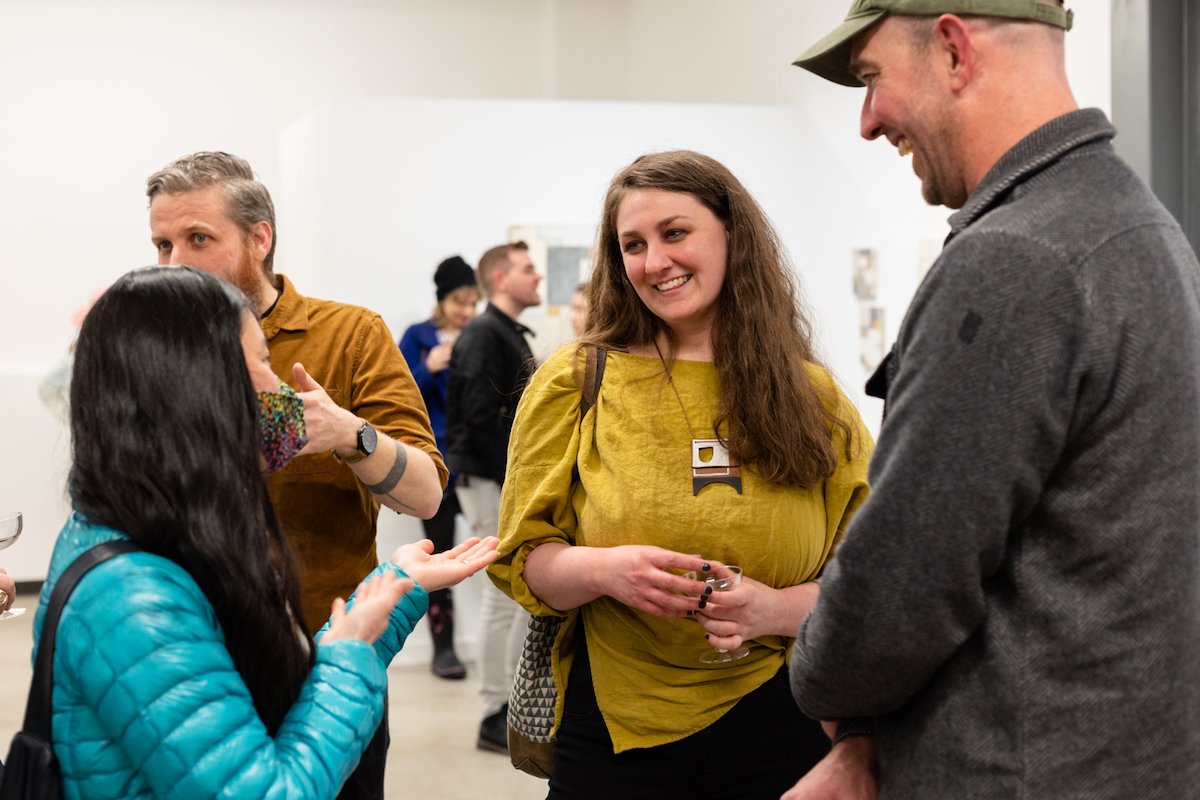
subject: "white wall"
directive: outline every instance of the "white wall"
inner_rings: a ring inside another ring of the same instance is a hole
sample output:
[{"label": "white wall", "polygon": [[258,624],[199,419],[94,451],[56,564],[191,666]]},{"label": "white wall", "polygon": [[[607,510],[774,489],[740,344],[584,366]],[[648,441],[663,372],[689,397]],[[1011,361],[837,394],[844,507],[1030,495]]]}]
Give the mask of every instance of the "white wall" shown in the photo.
[{"label": "white wall", "polygon": [[[793,247],[795,261],[835,272],[846,269],[845,254],[820,243],[827,225],[843,220],[857,225],[855,239],[880,248],[881,286],[894,325],[915,283],[914,238],[901,219],[918,219],[922,238],[944,213],[913,207],[916,190],[907,162],[855,138],[859,93],[826,84],[787,65],[806,45],[839,20],[847,3],[774,0],[282,0],[0,0],[0,213],[0,507],[27,511],[26,533],[17,545],[0,553],[0,562],[20,579],[39,579],[66,509],[63,493],[67,451],[64,429],[37,401],[37,383],[57,362],[73,337],[70,313],[122,272],[151,260],[142,187],[146,175],[178,155],[198,149],[226,149],[248,158],[280,199],[280,266],[303,257],[293,246],[334,210],[304,220],[286,215],[289,200],[329,178],[318,173],[284,176],[279,132],[317,109],[364,97],[589,100],[782,105],[803,111],[805,148],[794,156],[837,166],[860,196],[852,208],[823,207]],[[1070,71],[1082,104],[1109,108],[1108,3],[1089,1],[1069,39]],[[405,275],[417,297],[427,297],[431,261],[406,256],[409,246],[442,252],[451,245],[422,238],[419,243],[394,242],[378,260],[383,283]],[[786,187],[752,173],[742,177],[785,218],[800,212],[798,204],[827,190],[820,182]],[[486,128],[457,131],[465,152],[490,133]],[[388,322],[398,326],[421,302],[395,307]],[[563,187],[556,182],[527,189],[552,196]],[[836,348],[840,339],[822,331],[827,346]],[[482,241],[498,233],[470,232]]]}]

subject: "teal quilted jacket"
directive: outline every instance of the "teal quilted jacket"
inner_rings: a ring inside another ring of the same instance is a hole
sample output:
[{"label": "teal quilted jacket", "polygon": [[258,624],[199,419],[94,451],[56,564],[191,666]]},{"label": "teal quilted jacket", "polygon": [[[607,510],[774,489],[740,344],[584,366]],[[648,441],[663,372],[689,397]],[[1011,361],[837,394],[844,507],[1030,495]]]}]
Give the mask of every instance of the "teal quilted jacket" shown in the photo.
[{"label": "teal quilted jacket", "polygon": [[[54,663],[52,734],[66,798],[333,798],[381,721],[387,666],[428,606],[426,592],[415,586],[398,604],[387,632],[374,646],[346,639],[319,646],[311,674],[274,738],[269,736],[233,663],[212,607],[190,575],[175,562],[142,551],[117,557],[96,567],[80,581],[60,619]],[[58,538],[34,625],[35,657],[45,603],[63,569],[88,547],[125,536],[72,515]],[[387,563],[381,569],[401,570]]]}]

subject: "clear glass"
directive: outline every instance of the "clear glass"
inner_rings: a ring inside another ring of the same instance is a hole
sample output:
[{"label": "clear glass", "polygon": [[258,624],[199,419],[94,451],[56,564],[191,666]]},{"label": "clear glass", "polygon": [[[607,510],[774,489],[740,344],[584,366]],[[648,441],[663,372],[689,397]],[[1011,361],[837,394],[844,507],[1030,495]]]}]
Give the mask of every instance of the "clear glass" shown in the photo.
[{"label": "clear glass", "polygon": [[23,516],[21,512],[0,512],[0,549],[6,548],[14,543],[21,534],[23,526]]},{"label": "clear glass", "polygon": [[[712,587],[714,592],[731,590],[741,583],[743,572],[741,567],[736,565],[721,565],[717,564],[713,574],[702,574],[694,572],[685,573],[684,577],[702,582]],[[750,651],[747,646],[743,645],[731,650],[716,648],[712,651],[701,656],[699,660],[706,664],[717,664],[728,663],[742,658],[748,655]]]}]

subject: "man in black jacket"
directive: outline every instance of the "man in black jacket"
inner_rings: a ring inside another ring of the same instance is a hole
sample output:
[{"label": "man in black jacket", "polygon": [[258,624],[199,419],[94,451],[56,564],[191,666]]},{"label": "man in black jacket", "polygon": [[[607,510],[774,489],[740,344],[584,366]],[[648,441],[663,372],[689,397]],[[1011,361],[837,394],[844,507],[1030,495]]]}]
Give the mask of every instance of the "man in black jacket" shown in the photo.
[{"label": "man in black jacket", "polygon": [[[505,476],[507,449],[517,405],[534,361],[525,335],[533,333],[516,320],[526,308],[540,304],[538,285],[542,279],[531,259],[525,242],[495,246],[482,255],[477,269],[479,281],[489,301],[486,310],[465,328],[455,344],[450,360],[446,436],[448,465],[458,477],[457,492],[462,509],[479,537],[497,535],[500,490]],[[487,751],[507,752],[506,707],[526,630],[527,614],[491,584],[485,583],[481,612],[479,657],[484,713],[476,746]]]}]

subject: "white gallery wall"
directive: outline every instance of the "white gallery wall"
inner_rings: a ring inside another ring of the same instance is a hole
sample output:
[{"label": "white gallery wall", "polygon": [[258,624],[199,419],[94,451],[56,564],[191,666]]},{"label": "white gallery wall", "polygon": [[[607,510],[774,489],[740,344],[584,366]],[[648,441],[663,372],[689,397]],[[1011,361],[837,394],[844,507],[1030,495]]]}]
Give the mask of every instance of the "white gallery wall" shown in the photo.
[{"label": "white gallery wall", "polygon": [[[0,0],[0,286],[0,508],[25,511],[27,531],[17,545],[0,553],[0,564],[21,580],[40,579],[67,508],[64,491],[69,445],[65,427],[38,399],[38,383],[58,364],[74,336],[71,313],[125,270],[151,261],[143,183],[148,174],[178,155],[200,149],[226,149],[248,158],[279,201],[279,265],[309,292],[376,307],[395,331],[429,311],[432,267],[447,253],[460,252],[474,263],[484,246],[504,238],[509,223],[556,224],[594,223],[604,185],[614,171],[643,149],[697,146],[724,160],[742,177],[781,228],[817,312],[823,349],[846,389],[857,392],[863,377],[855,362],[857,331],[849,268],[851,247],[876,248],[889,338],[915,286],[919,247],[944,235],[944,211],[923,208],[909,166],[886,146],[857,139],[858,91],[828,85],[787,64],[813,39],[839,21],[849,0],[447,0],[109,0]],[[1082,104],[1110,108],[1108,2],[1078,0],[1067,65]],[[354,194],[372,169],[402,172],[395,186],[373,186],[363,200]],[[385,535],[403,538],[417,530],[385,512]],[[487,186],[465,173],[468,166],[491,170]],[[864,402],[863,416],[875,423],[879,410]],[[147,442],[147,449],[187,444]]]}]

